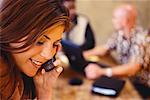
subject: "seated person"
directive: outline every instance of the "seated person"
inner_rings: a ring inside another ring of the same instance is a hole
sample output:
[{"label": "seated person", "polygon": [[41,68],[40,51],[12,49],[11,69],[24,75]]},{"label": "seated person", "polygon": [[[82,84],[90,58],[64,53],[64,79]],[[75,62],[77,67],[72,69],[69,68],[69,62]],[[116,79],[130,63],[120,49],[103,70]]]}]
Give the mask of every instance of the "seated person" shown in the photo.
[{"label": "seated person", "polygon": [[[68,8],[70,16],[69,14],[69,16],[71,20],[72,24],[72,25],[69,31],[65,32],[63,35],[63,40],[68,41],[66,42],[71,43],[75,45],[80,47],[82,51],[85,51],[91,49],[95,47],[95,40],[93,31],[91,27],[88,19],[84,16],[80,14],[77,14],[76,11],[76,4],[75,6],[76,0],[62,0],[62,4],[67,8]],[[65,52],[59,52],[59,54],[58,55],[61,60],[63,64],[63,66],[67,66],[70,65],[73,70],[79,70],[79,67],[75,67],[77,66],[70,63],[72,62],[69,62],[69,58],[63,53]]]},{"label": "seated person", "polygon": [[[101,75],[105,75],[109,77],[116,76],[124,76],[129,77],[134,76],[138,76],[141,82],[145,84],[146,86],[150,87],[150,75],[149,60],[146,60],[144,58],[146,55],[150,60],[150,56],[148,56],[148,48],[146,53],[144,48],[146,44],[145,37],[146,37],[143,31],[135,26],[136,24],[137,11],[136,10],[133,6],[126,4],[127,5],[122,5],[118,7],[114,10],[113,15],[112,22],[114,27],[116,31],[108,41],[107,44],[99,47],[95,47],[94,49],[84,52],[84,57],[87,57],[93,55],[97,55],[101,56],[115,49],[118,55],[118,58],[120,62],[120,65],[110,68],[102,68],[100,67],[96,64],[91,64],[87,65],[85,69],[86,77],[89,79],[95,79],[101,76]],[[144,76],[143,74],[144,72]]]},{"label": "seated person", "polygon": [[72,22],[72,26],[69,32],[65,33],[64,32],[64,36],[63,39],[68,40],[68,41],[73,43],[79,46],[80,46],[80,47],[83,51],[88,50],[94,48],[95,44],[94,34],[87,18],[84,16],[80,14],[77,14],[76,11],[76,6],[75,4],[76,0],[62,0],[63,5],[67,8],[69,9],[70,16],[69,16]]}]

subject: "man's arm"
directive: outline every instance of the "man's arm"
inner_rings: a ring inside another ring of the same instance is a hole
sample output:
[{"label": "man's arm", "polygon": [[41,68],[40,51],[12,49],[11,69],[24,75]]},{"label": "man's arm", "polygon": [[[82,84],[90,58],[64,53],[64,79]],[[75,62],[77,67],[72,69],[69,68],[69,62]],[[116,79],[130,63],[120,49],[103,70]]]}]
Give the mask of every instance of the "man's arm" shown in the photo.
[{"label": "man's arm", "polygon": [[90,50],[88,50],[83,52],[84,57],[86,57],[86,58],[93,55],[96,56],[104,56],[108,51],[113,50],[116,48],[117,38],[117,34],[115,33],[113,33],[111,37],[110,37],[105,45],[102,45],[98,47],[97,45],[95,48],[94,48]]},{"label": "man's arm", "polygon": [[92,55],[97,56],[101,56],[105,55],[108,51],[109,50],[107,46],[108,45],[101,45],[103,46],[96,47],[90,50],[84,51],[83,53],[84,57],[85,57],[94,56]]},{"label": "man's arm", "polygon": [[115,66],[111,68],[102,68],[100,67],[96,64],[89,64],[85,69],[86,77],[89,79],[96,79],[101,76],[104,75],[108,76],[109,77],[116,76],[123,77],[134,76],[142,67],[140,63],[136,63],[134,59],[131,59],[129,63],[116,66]]},{"label": "man's arm", "polygon": [[[130,76],[134,76],[142,67],[142,65],[140,63],[136,62],[135,58],[131,58],[131,60],[126,64],[119,65],[115,67],[111,68],[112,74],[112,76],[126,76],[124,77]],[[108,71],[107,67],[106,69],[103,69],[104,75],[107,75],[108,74],[107,70]]]}]

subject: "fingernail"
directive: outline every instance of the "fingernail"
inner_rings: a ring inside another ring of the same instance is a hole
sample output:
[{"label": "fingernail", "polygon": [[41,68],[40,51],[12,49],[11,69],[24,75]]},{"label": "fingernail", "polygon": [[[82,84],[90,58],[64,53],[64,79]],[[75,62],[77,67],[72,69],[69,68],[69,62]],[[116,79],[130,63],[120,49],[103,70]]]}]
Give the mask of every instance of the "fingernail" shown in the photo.
[{"label": "fingernail", "polygon": [[57,61],[53,62],[54,66],[58,65],[57,64]]},{"label": "fingernail", "polygon": [[52,63],[56,66],[60,65],[60,60],[57,59],[55,62]]},{"label": "fingernail", "polygon": [[59,67],[55,70],[60,73],[61,71],[62,73],[63,68],[61,67]]},{"label": "fingernail", "polygon": [[45,72],[45,70],[43,68],[41,72],[43,75]]}]

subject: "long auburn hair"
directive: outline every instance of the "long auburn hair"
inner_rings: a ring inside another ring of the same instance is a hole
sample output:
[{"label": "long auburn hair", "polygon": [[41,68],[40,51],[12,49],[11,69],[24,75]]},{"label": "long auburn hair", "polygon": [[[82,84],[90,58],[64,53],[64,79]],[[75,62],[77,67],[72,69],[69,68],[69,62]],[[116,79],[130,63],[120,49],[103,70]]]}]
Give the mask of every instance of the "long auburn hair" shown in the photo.
[{"label": "long auburn hair", "polygon": [[[36,39],[42,35],[43,31],[55,24],[60,22],[64,24],[66,31],[69,27],[70,23],[68,10],[60,3],[60,0],[2,0],[0,6],[0,57],[8,64],[9,68],[10,69],[8,73],[11,73],[14,77],[17,76],[16,66],[15,61],[14,62],[12,55],[11,57],[11,53],[16,53],[23,52],[27,50],[35,43]],[[18,43],[20,42],[25,43],[19,47],[13,47],[8,44],[12,43]],[[0,78],[4,76],[5,75],[0,75]]]}]

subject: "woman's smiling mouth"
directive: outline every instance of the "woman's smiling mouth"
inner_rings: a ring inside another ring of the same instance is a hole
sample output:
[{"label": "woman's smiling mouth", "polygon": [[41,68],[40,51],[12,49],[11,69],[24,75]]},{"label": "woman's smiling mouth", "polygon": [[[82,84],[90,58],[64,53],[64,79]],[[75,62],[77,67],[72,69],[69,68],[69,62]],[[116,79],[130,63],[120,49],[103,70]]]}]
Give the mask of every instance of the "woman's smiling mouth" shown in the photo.
[{"label": "woman's smiling mouth", "polygon": [[31,63],[37,68],[40,68],[42,64],[42,62],[35,60],[30,58]]}]

